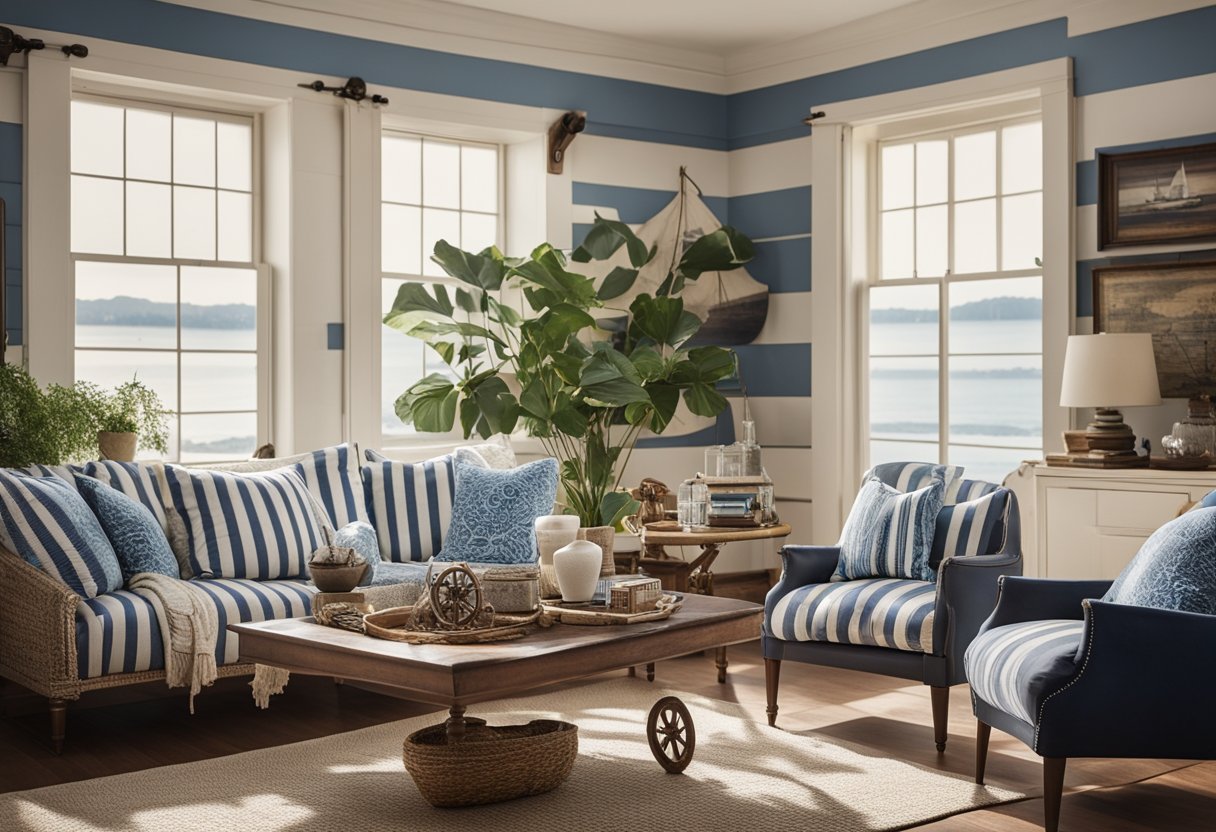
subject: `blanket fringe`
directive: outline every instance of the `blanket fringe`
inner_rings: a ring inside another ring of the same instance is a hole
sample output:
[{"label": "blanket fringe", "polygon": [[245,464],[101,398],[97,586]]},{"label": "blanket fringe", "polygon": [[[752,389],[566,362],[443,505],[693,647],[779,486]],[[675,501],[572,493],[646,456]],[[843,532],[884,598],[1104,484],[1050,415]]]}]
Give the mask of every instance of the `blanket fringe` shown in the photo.
[{"label": "blanket fringe", "polygon": [[262,709],[268,709],[271,696],[283,693],[290,676],[289,671],[281,668],[258,664],[256,665],[253,679],[250,683],[256,705]]}]

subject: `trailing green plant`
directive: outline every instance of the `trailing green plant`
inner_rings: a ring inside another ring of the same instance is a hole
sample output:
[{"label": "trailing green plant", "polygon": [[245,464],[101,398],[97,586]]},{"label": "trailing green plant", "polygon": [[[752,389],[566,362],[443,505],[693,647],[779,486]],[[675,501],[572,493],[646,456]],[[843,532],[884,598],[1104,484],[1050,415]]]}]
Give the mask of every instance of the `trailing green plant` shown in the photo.
[{"label": "trailing green plant", "polygon": [[753,257],[751,240],[726,225],[679,248],[655,294],[638,293],[627,307],[611,303],[628,292],[656,254],[624,224],[598,217],[583,243],[569,257],[575,263],[608,260],[624,247],[629,263],[611,269],[601,281],[576,272],[562,252],[546,242],[523,258],[507,258],[494,246],[473,254],[439,240],[432,259],[461,284],[451,294],[443,284],[404,283],[383,322],[428,344],[456,372],[456,379],[435,372],[414,384],[397,398],[394,409],[402,421],[426,432],[450,432],[458,417],[464,437],[511,433],[520,422],[559,462],[566,505],[587,526],[614,525],[638,504],[619,489],[621,476],[642,429],[661,434],[672,420],[681,397],[693,414],[713,418],[728,406],[716,383],[735,374],[736,360],[732,350],[716,346],[686,347],[703,322],[684,308],[681,290],[704,273],[736,269]]},{"label": "trailing green plant", "polygon": [[97,389],[96,404],[96,431],[137,433],[138,448],[157,451],[164,455],[168,450],[168,414],[157,394],[137,379],[133,379],[118,386],[110,394]]}]

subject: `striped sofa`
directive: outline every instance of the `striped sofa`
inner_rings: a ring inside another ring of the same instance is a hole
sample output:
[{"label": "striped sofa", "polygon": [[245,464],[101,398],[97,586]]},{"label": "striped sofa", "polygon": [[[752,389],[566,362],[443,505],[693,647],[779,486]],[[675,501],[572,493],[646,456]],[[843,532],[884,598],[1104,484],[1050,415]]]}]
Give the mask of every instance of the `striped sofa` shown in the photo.
[{"label": "striped sofa", "polygon": [[[783,574],[766,597],[762,641],[766,672],[768,724],[776,725],[780,664],[787,660],[866,671],[920,681],[932,687],[934,738],[939,752],[945,749],[949,688],[964,681],[963,653],[995,603],[998,577],[1021,574],[1020,522],[1016,497],[1011,491],[988,482],[963,479],[960,469],[952,470],[943,506],[937,516],[929,561],[935,580],[884,578],[832,580],[841,554],[837,546],[786,545],[781,551]],[[866,473],[903,492],[915,490],[929,477],[933,466],[921,463],[889,463]]]}]

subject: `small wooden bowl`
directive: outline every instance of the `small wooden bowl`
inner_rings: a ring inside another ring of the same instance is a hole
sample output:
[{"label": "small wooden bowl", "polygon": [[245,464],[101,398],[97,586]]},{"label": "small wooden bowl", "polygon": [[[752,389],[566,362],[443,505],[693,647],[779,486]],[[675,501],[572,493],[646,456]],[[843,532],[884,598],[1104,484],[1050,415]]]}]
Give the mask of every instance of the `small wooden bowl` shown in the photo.
[{"label": "small wooden bowl", "polygon": [[319,563],[310,563],[308,567],[310,575],[316,587],[322,592],[349,592],[355,588],[362,579],[367,566],[364,562],[350,565],[339,565]]}]

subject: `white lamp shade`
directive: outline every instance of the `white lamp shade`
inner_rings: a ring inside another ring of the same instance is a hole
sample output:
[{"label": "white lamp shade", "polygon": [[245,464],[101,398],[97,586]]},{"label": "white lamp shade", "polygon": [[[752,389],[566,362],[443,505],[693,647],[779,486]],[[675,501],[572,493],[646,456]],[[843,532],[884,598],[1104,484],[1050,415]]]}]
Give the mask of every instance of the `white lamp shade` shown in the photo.
[{"label": "white lamp shade", "polygon": [[1161,400],[1151,334],[1146,333],[1124,334],[1073,335],[1068,339],[1061,390],[1060,405],[1066,407],[1089,407],[1098,408],[1160,405]]}]

